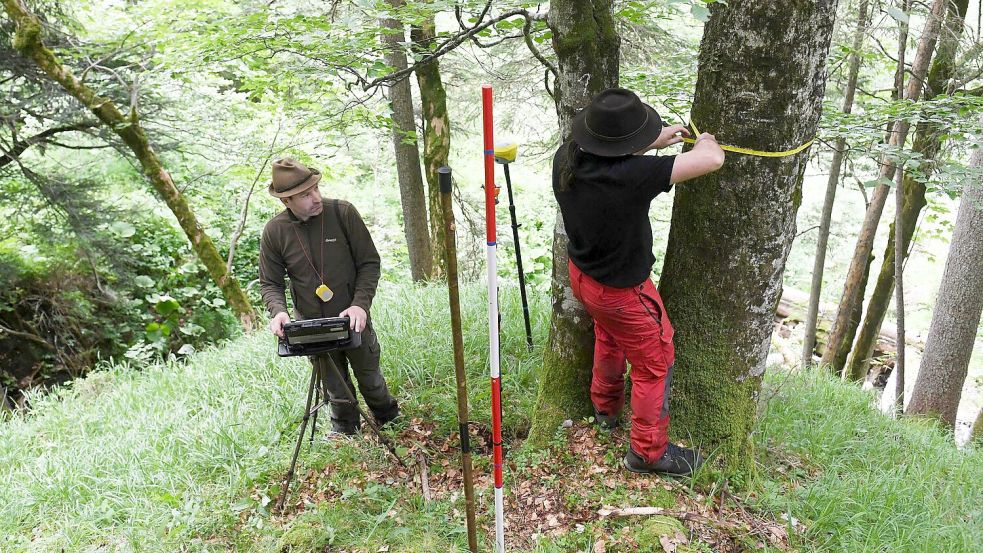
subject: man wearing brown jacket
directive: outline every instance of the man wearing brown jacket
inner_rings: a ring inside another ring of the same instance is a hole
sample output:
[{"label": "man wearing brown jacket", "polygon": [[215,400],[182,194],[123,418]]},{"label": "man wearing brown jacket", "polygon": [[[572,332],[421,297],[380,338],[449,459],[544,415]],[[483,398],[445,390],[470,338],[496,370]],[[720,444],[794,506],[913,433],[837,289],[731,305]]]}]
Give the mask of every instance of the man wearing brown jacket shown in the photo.
[{"label": "man wearing brown jacket", "polygon": [[327,364],[326,355],[310,357],[330,402],[333,431],[353,435],[360,427],[359,413],[355,407],[346,403],[348,396],[341,386],[348,386],[354,396],[355,389],[347,369],[350,362],[361,393],[379,425],[387,423],[399,416],[397,401],[390,394],[380,369],[380,347],[368,314],[380,275],[380,258],[367,228],[355,207],[346,201],[321,198],[318,187],[320,173],[290,158],[274,161],[269,193],[282,201],[286,209],[267,223],[263,231],[260,248],[259,273],[262,297],[272,317],[269,328],[273,334],[283,337],[283,324],[290,321],[286,305],[284,276],[289,277],[296,319],[342,316],[351,318],[351,328],[361,333],[362,345],[356,349],[328,353],[345,380],[341,382]]}]

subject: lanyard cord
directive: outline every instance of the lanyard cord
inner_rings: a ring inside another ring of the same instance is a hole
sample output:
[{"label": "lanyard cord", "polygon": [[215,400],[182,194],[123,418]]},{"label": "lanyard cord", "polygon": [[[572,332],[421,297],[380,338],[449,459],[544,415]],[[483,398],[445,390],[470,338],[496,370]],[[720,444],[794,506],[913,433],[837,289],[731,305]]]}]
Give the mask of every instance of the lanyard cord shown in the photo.
[{"label": "lanyard cord", "polygon": [[324,259],[323,252],[324,237],[323,228],[324,218],[322,213],[320,229],[320,250],[322,270],[318,271],[306,249],[297,230],[297,225],[292,225],[299,244],[302,250],[314,271],[319,278],[322,285],[324,284],[323,271],[323,263]]}]

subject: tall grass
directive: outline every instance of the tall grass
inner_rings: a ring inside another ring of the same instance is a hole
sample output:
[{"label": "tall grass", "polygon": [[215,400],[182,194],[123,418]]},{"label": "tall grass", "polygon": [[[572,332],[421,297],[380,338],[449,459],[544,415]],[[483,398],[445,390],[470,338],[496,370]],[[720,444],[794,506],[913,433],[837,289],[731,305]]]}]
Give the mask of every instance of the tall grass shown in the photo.
[{"label": "tall grass", "polygon": [[817,372],[773,376],[768,380],[773,393],[758,424],[758,442],[763,449],[798,454],[806,463],[780,474],[774,455],[764,452],[767,493],[761,503],[769,509],[792,514],[806,525],[805,541],[822,551],[971,552],[983,550],[983,454],[973,447],[957,450],[950,436],[927,421],[915,419],[892,420],[874,409],[872,394]]},{"label": "tall grass", "polygon": [[[137,372],[124,364],[112,364],[50,394],[32,396],[33,411],[0,424],[0,550],[80,550],[92,545],[129,549],[171,550],[193,544],[208,550],[209,544],[199,539],[237,524],[236,504],[253,484],[282,473],[287,464],[307,388],[311,365],[303,359],[278,359],[271,335],[261,332],[194,355],[189,361],[162,363]],[[382,289],[372,315],[383,349],[383,371],[408,416],[432,419],[445,433],[456,428],[456,390],[445,289],[403,286]],[[540,353],[526,350],[517,290],[504,287],[502,297],[503,353],[502,364],[506,423],[513,432],[527,428],[535,390],[534,364]],[[481,284],[461,288],[472,420],[488,422],[490,410],[487,359],[486,295]],[[543,300],[533,298],[537,339],[544,339]]]},{"label": "tall grass", "polygon": [[[111,364],[55,392],[32,397],[33,410],[0,424],[0,551],[258,551],[348,549],[375,551],[382,542],[396,551],[459,551],[465,548],[461,498],[422,503],[418,491],[366,481],[364,470],[385,471],[386,453],[366,439],[319,441],[302,449],[300,475],[313,468],[325,473],[316,485],[335,500],[312,504],[293,520],[274,523],[268,512],[294,444],[310,370],[307,360],[276,358],[272,337],[263,331],[193,355],[188,361],[163,363],[138,371],[123,364]],[[763,396],[769,398],[756,432],[761,467],[758,491],[747,498],[754,506],[772,514],[786,513],[805,524],[805,531],[793,538],[802,551],[979,551],[983,542],[983,456],[975,450],[958,451],[941,432],[919,421],[892,421],[873,410],[869,394],[815,374],[770,376]],[[372,311],[383,348],[383,369],[407,416],[431,420],[444,435],[457,429],[454,374],[444,287],[384,286]],[[530,423],[536,394],[536,371],[548,325],[547,297],[533,296],[534,351],[526,349],[517,290],[506,287],[501,294],[506,435],[520,438]],[[484,286],[476,282],[461,289],[472,420],[487,424],[490,410],[486,343],[487,325]],[[582,535],[572,535],[542,550],[591,551],[593,541],[611,528],[601,525]],[[623,490],[597,489],[598,501],[618,504]],[[489,490],[479,490],[483,510]],[[488,513],[481,510],[478,519],[488,523]],[[483,471],[488,459],[474,459]]]}]

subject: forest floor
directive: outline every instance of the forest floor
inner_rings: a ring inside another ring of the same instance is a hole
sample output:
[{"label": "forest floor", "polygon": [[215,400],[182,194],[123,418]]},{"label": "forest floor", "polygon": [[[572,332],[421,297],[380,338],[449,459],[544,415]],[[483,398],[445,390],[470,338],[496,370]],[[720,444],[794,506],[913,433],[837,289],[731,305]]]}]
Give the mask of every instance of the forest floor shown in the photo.
[{"label": "forest floor", "polygon": [[[442,312],[447,292],[437,287],[407,287],[381,295],[372,312],[384,349],[384,368],[391,388],[400,399],[406,417],[388,431],[410,468],[403,471],[370,432],[344,439],[325,432],[323,418],[312,443],[306,438],[284,512],[274,509],[296,440],[310,368],[305,360],[277,358],[268,335],[243,336],[189,357],[140,368],[110,363],[67,386],[31,397],[32,410],[0,423],[0,551],[215,551],[450,552],[467,550],[452,364]],[[510,552],[785,551],[979,551],[983,540],[983,452],[973,445],[957,449],[950,434],[917,419],[894,420],[877,411],[875,394],[817,372],[770,366],[759,403],[753,473],[726,481],[711,465],[692,478],[672,479],[626,473],[621,467],[628,431],[600,432],[586,419],[559,426],[545,449],[523,443],[534,411],[538,367],[548,327],[547,297],[533,297],[534,351],[525,348],[517,290],[502,289],[506,536]],[[489,418],[483,285],[462,287],[480,551],[492,550]],[[429,499],[425,497],[420,476],[421,457],[428,473]]]}]

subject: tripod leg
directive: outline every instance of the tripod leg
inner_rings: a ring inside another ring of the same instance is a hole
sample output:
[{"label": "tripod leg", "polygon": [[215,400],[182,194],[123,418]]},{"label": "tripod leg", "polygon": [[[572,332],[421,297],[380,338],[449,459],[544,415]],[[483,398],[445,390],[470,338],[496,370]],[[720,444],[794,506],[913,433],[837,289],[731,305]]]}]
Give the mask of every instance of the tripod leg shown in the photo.
[{"label": "tripod leg", "polygon": [[[319,385],[320,377],[315,364],[314,373],[315,373],[314,380],[314,405],[320,405],[321,401],[321,391]],[[315,434],[319,408],[314,410],[310,438],[310,443],[313,443]]]},{"label": "tripod leg", "polygon": [[277,510],[282,511],[286,498],[289,486],[294,474],[297,461],[306,430],[306,428],[310,415],[315,385],[316,376],[317,372],[316,367],[312,367],[312,371],[307,396],[305,409],[297,442],[289,469],[281,486],[281,493],[277,503]]},{"label": "tripod leg", "polygon": [[328,365],[339,382],[343,383],[343,387],[348,397],[347,401],[353,405],[372,430],[402,467],[408,468],[402,458],[398,455],[392,442],[381,433],[373,418],[370,418],[363,410],[349,387],[348,387],[337,366],[329,356],[324,357]]}]

